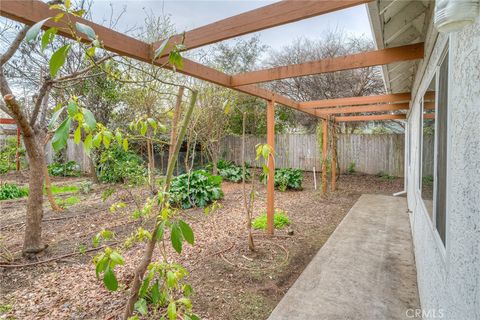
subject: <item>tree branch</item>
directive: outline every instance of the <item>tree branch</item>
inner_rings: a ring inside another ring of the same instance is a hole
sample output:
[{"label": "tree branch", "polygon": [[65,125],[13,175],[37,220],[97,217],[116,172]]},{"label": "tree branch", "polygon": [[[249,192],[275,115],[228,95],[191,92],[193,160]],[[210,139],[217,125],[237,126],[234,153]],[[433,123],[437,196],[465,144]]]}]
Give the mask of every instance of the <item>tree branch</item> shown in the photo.
[{"label": "tree branch", "polygon": [[15,53],[18,49],[21,43],[30,27],[28,26],[24,26],[19,32],[13,41],[10,46],[4,54],[0,55],[0,66],[3,66]]}]

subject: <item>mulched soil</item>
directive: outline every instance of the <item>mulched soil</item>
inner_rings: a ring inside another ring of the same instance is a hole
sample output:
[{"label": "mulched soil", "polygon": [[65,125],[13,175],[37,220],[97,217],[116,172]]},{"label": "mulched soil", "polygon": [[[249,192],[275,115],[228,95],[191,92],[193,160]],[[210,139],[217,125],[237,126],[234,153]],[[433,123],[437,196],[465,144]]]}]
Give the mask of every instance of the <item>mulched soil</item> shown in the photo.
[{"label": "mulched soil", "polygon": [[[338,190],[322,198],[313,187],[312,174],[306,174],[303,191],[276,192],[276,207],[286,210],[290,219],[293,235],[289,236],[286,230],[277,230],[275,238],[269,237],[260,231],[255,232],[256,253],[251,254],[247,248],[242,201],[242,184],[222,183],[225,196],[221,203],[223,207],[212,214],[205,215],[202,209],[192,209],[182,212],[183,217],[194,229],[196,241],[194,246],[185,245],[181,256],[169,249],[169,257],[185,266],[190,272],[188,279],[194,289],[193,303],[195,312],[204,319],[241,320],[266,319],[273,309],[319,249],[325,242],[361,194],[366,193],[390,194],[403,190],[403,179],[385,180],[375,176],[361,175],[341,176],[338,182]],[[118,292],[112,293],[106,290],[96,278],[92,261],[95,251],[84,254],[77,254],[57,261],[20,268],[0,268],[0,307],[11,305],[12,309],[0,317],[22,319],[115,319],[119,317],[128,292],[123,284]],[[50,246],[37,260],[44,260],[79,251],[80,247],[91,248],[91,239],[101,228],[115,231],[117,240],[123,240],[141,224],[131,220],[130,214],[136,205],[130,199],[127,209],[112,214],[109,209],[114,200],[101,201],[101,192],[109,186],[97,186],[88,195],[79,195],[82,201],[60,213],[54,213],[46,202],[43,229],[43,238]],[[13,264],[32,263],[20,257],[24,228],[25,200],[0,201],[0,252],[0,263],[5,263],[6,251],[14,256]],[[117,269],[119,281],[124,284],[129,282],[135,265],[139,262],[144,249],[143,244],[139,244],[123,253],[127,264]],[[261,185],[255,206],[256,215],[261,214],[265,201],[265,188]],[[55,179],[54,184],[75,184],[79,179]],[[130,191],[139,197],[145,194],[145,190],[136,189]],[[122,190],[120,197],[128,201],[128,193]],[[9,177],[7,179],[25,182],[24,178]],[[0,177],[0,181],[5,181],[6,177]]]}]

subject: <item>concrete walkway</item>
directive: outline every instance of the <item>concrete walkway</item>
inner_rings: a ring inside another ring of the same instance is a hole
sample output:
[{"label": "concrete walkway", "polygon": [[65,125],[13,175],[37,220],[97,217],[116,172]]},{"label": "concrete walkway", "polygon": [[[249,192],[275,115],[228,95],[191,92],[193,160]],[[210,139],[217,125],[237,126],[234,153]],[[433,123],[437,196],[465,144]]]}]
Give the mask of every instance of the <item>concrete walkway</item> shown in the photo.
[{"label": "concrete walkway", "polygon": [[409,220],[406,211],[406,199],[380,195],[362,195],[329,239],[317,254],[277,306],[268,320],[312,320],[316,319],[339,320],[347,320],[412,319],[407,316],[406,310],[420,308],[416,280],[416,273]]}]

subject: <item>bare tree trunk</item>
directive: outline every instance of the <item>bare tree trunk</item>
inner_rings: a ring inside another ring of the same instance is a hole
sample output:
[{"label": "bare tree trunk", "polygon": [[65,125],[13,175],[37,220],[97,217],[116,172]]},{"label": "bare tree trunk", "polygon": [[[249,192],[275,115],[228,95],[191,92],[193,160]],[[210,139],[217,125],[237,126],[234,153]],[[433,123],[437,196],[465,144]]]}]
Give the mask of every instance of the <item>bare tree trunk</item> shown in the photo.
[{"label": "bare tree trunk", "polygon": [[24,135],[24,143],[28,154],[30,170],[29,171],[29,195],[27,203],[26,225],[24,239],[23,254],[26,255],[43,251],[46,247],[41,241],[43,210],[43,191],[44,171],[45,161],[44,159],[43,144],[38,142],[33,135]]},{"label": "bare tree trunk", "polygon": [[98,185],[99,181],[96,171],[96,167],[91,154],[88,158],[90,170],[90,176],[92,180],[96,185],[97,183]]}]

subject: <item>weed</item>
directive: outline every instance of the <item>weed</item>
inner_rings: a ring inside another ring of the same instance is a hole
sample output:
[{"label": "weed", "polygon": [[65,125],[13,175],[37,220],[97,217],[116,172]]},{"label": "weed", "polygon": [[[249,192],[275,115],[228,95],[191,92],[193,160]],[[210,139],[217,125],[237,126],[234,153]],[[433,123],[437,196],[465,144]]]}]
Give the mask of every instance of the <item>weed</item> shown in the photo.
[{"label": "weed", "polygon": [[355,169],[356,165],[355,161],[351,161],[348,166],[347,171],[348,174],[353,174],[357,171]]},{"label": "weed", "polygon": [[65,199],[57,198],[55,199],[57,204],[61,207],[64,208],[75,205],[76,204],[80,202],[80,198],[75,196],[70,196]]},{"label": "weed", "polygon": [[395,179],[396,177],[385,172],[381,171],[378,174],[379,177],[384,180],[391,181]]}]

